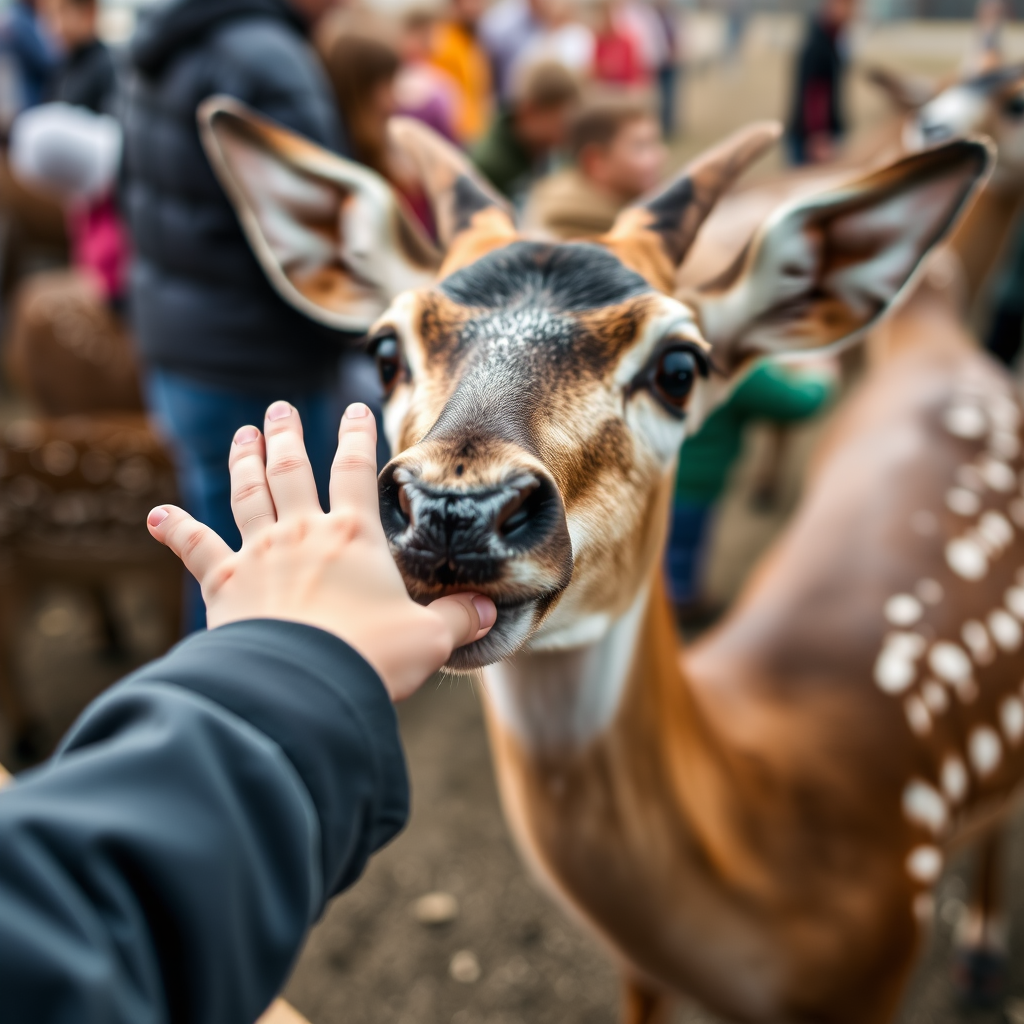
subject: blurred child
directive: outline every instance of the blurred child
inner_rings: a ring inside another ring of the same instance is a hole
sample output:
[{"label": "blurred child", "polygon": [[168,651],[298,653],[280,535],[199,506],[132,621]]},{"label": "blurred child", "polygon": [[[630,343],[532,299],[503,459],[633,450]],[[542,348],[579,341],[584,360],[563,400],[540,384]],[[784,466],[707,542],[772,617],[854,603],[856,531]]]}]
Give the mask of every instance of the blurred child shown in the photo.
[{"label": "blurred child", "polygon": [[571,122],[580,98],[579,86],[574,75],[560,63],[548,62],[527,67],[516,81],[509,106],[495,117],[488,132],[472,150],[471,155],[477,167],[498,190],[515,202],[522,202],[533,181],[547,171],[552,156],[566,143]]},{"label": "blurred child", "polygon": [[693,436],[686,439],[680,456],[665,564],[668,591],[681,621],[701,621],[709,614],[702,595],[702,577],[706,564],[712,514],[727,485],[729,476],[740,454],[746,427],[753,422],[793,423],[816,415],[832,397],[837,377],[834,367],[826,363],[810,363],[799,369],[764,360],[753,367],[724,404],[716,408]]},{"label": "blurred child", "polygon": [[99,40],[97,30],[98,0],[43,0],[41,8],[47,29],[63,50],[64,58],[49,87],[49,99],[87,108],[97,113],[109,113],[113,111],[116,87],[116,76],[114,63],[110,50]]},{"label": "blurred child", "polygon": [[431,57],[432,64],[448,75],[459,89],[459,106],[456,117],[455,129],[459,141],[464,145],[474,142],[483,134],[489,121],[493,105],[493,86],[491,69],[487,55],[477,37],[477,28],[485,7],[483,0],[452,0],[450,15],[435,25],[433,35]]},{"label": "blurred child", "polygon": [[574,165],[538,183],[530,197],[524,216],[524,227],[562,240],[598,237],[611,229],[618,212],[658,184],[664,173],[667,157],[657,119],[646,104],[638,100],[607,96],[587,103],[574,122],[570,134],[570,148]]},{"label": "blurred child", "polygon": [[413,172],[401,163],[400,155],[389,145],[388,124],[391,117],[400,112],[395,86],[401,69],[401,59],[397,45],[389,36],[385,25],[370,19],[353,19],[346,14],[318,36],[317,45],[335,95],[347,136],[352,157],[375,171],[390,182],[404,197],[430,235],[434,235],[434,224],[429,204]]},{"label": "blurred child", "polygon": [[394,84],[397,112],[422,121],[450,141],[458,142],[457,120],[462,101],[456,82],[447,73],[432,63],[436,17],[432,10],[418,9],[409,12],[403,17],[399,43],[399,51],[402,63]]}]

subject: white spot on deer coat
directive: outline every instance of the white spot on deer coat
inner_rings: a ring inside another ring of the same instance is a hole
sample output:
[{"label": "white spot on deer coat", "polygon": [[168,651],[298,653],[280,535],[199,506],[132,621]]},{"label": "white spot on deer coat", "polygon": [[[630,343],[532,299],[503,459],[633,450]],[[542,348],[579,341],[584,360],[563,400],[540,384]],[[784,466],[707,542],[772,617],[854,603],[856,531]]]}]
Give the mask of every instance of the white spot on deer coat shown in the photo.
[{"label": "white spot on deer coat", "polygon": [[1016,651],[1020,647],[1023,636],[1020,623],[1003,609],[997,609],[988,615],[988,625],[993,637],[1000,648],[1008,652]]},{"label": "white spot on deer coat", "polygon": [[925,578],[918,582],[915,588],[915,593],[925,604],[936,605],[942,601],[944,595],[944,591],[941,585],[933,579]]},{"label": "white spot on deer coat", "polygon": [[911,695],[904,701],[904,707],[906,718],[911,729],[917,736],[924,736],[930,733],[932,726],[931,716],[923,700],[916,695]]},{"label": "white spot on deer coat", "polygon": [[997,654],[984,624],[975,620],[968,620],[961,629],[961,637],[968,648],[976,664],[981,665],[991,664]]},{"label": "white spot on deer coat", "polygon": [[990,554],[1000,552],[1006,548],[1012,542],[1014,534],[1013,527],[1003,514],[997,511],[990,510],[981,517],[977,530],[981,540],[988,550]]},{"label": "white spot on deer coat", "polygon": [[874,678],[876,683],[883,692],[893,695],[901,694],[910,687],[916,677],[916,661],[924,651],[925,645],[924,638],[914,633],[899,632],[888,634],[874,666]]},{"label": "white spot on deer coat", "polygon": [[902,797],[903,812],[908,821],[927,829],[938,836],[946,827],[948,820],[948,810],[944,797],[930,784],[918,778],[909,782],[904,789]]},{"label": "white spot on deer coat", "polygon": [[1024,705],[1018,697],[1008,697],[1000,705],[1000,722],[1004,736],[1013,747],[1019,745],[1024,735]]},{"label": "white spot on deer coat", "polygon": [[966,439],[976,439],[982,437],[986,432],[988,428],[987,418],[981,409],[976,406],[963,404],[951,406],[946,411],[943,417],[944,426],[951,435]]},{"label": "white spot on deer coat", "polygon": [[946,496],[946,505],[955,514],[966,517],[972,516],[978,513],[981,507],[980,498],[973,492],[963,487],[957,487],[949,490]]},{"label": "white spot on deer coat", "polygon": [[982,546],[971,537],[953,539],[946,547],[945,554],[948,565],[956,574],[965,579],[973,581],[983,578],[988,570],[988,558]]},{"label": "white spot on deer coat", "polygon": [[1003,461],[989,457],[984,460],[980,467],[981,476],[987,485],[993,490],[1004,493],[1008,493],[1016,487],[1017,481],[1017,476],[1013,469]]},{"label": "white spot on deer coat", "polygon": [[933,645],[929,654],[929,664],[933,672],[942,680],[955,685],[961,685],[969,681],[972,677],[972,668],[970,660],[964,650],[957,644],[945,641],[941,641]]},{"label": "white spot on deer coat", "polygon": [[929,679],[922,685],[922,697],[927,708],[934,715],[942,714],[949,708],[949,699],[946,688],[934,680]]},{"label": "white spot on deer coat", "polygon": [[911,850],[906,860],[906,870],[912,879],[922,884],[930,885],[937,881],[943,869],[943,856],[940,850],[932,845],[921,845]]},{"label": "white spot on deer coat", "polygon": [[944,759],[941,769],[941,782],[942,788],[949,800],[955,803],[961,802],[966,795],[969,783],[969,779],[966,768],[961,758],[956,755],[949,755]]},{"label": "white spot on deer coat", "polygon": [[1020,587],[1012,587],[1007,592],[1005,596],[1005,603],[1008,609],[1019,619],[1024,620],[1024,588]]},{"label": "white spot on deer coat", "polygon": [[972,765],[979,776],[983,778],[991,774],[996,770],[1002,760],[1002,744],[997,733],[991,727],[983,725],[975,727],[971,732],[968,741],[968,755]]},{"label": "white spot on deer coat", "polygon": [[886,602],[884,610],[885,617],[893,625],[901,627],[911,626],[920,620],[924,611],[920,601],[911,595],[907,594],[896,594]]}]

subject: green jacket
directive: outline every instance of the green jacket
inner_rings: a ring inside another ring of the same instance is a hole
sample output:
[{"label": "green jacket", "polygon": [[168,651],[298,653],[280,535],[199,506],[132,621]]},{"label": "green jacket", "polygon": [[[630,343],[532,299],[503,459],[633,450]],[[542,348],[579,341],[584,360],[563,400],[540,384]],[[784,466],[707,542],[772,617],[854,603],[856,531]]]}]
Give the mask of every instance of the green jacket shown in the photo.
[{"label": "green jacket", "polygon": [[752,421],[763,420],[786,423],[809,418],[819,411],[832,396],[833,385],[830,379],[804,370],[797,372],[783,365],[767,361],[757,365],[737,387],[724,404],[715,410],[693,436],[686,439],[681,452],[676,484],[676,501],[705,506],[714,503],[724,491],[728,476],[742,448],[744,428]]},{"label": "green jacket", "polygon": [[504,195],[515,202],[524,196],[534,178],[535,161],[515,136],[512,112],[502,111],[495,117],[486,133],[471,150],[470,155],[477,168]]}]

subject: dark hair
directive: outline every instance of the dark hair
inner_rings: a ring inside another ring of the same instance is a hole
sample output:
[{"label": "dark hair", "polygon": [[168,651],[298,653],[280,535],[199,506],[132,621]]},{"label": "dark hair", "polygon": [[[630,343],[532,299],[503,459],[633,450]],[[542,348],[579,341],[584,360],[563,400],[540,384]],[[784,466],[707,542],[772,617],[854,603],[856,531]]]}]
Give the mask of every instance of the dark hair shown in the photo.
[{"label": "dark hair", "polygon": [[653,118],[653,113],[649,104],[640,99],[618,96],[606,95],[589,99],[574,120],[569,132],[569,150],[576,159],[589,146],[593,145],[602,148],[607,148],[626,125],[642,119]]},{"label": "dark hair", "polygon": [[521,74],[514,90],[514,100],[517,105],[527,105],[539,110],[550,110],[579,102],[580,94],[580,87],[576,76],[562,64],[554,61],[542,61],[525,68]]}]

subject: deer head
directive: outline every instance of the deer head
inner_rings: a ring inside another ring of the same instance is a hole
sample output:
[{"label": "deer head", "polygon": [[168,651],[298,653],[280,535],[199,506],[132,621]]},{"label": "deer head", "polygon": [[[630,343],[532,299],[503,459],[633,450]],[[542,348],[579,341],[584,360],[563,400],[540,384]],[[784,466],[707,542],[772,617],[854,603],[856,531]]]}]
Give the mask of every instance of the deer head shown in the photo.
[{"label": "deer head", "polygon": [[995,186],[1020,188],[1024,182],[1024,63],[997,67],[942,87],[930,85],[920,79],[904,76],[890,70],[874,69],[870,72],[871,80],[886,91],[899,109],[907,115],[902,140],[908,150],[915,151],[958,138],[987,135],[995,142],[999,154],[992,182]]},{"label": "deer head", "polygon": [[[410,144],[425,145],[446,169],[428,189],[445,215],[447,254],[434,282],[400,293],[370,328],[369,338],[388,397],[385,427],[396,455],[379,476],[381,514],[394,556],[414,597],[423,600],[469,588],[491,595],[499,608],[499,619],[487,639],[457,653],[451,667],[465,670],[502,659],[528,642],[537,649],[574,647],[596,640],[645,593],[660,559],[676,458],[684,438],[756,356],[828,349],[847,344],[869,329],[901,292],[926,254],[945,235],[989,165],[989,150],[978,142],[958,142],[914,156],[834,191],[779,211],[765,224],[729,273],[703,290],[673,295],[675,270],[720,194],[779,134],[775,124],[748,127],[696,161],[662,192],[627,210],[600,244],[544,244],[519,237],[511,217],[477,182],[459,155],[421,132]],[[336,183],[357,178],[345,162],[296,141],[233,107],[226,118],[215,103],[205,109],[206,130],[223,157],[220,169],[236,202],[247,179],[241,213],[259,252],[285,251],[314,278],[334,278],[322,293],[334,304],[355,275],[332,224],[351,224],[351,211],[379,204],[367,224],[384,226],[395,204],[378,181],[353,201]],[[288,268],[274,265],[269,276],[302,309],[319,294],[283,284]],[[400,262],[404,253],[398,232],[381,231],[378,259]],[[304,220],[304,198],[318,188],[323,200],[315,226]],[[285,250],[266,242],[269,233],[289,241]]]}]

